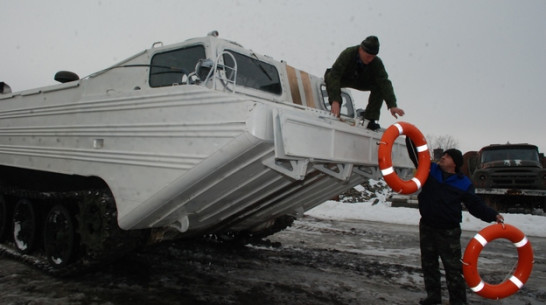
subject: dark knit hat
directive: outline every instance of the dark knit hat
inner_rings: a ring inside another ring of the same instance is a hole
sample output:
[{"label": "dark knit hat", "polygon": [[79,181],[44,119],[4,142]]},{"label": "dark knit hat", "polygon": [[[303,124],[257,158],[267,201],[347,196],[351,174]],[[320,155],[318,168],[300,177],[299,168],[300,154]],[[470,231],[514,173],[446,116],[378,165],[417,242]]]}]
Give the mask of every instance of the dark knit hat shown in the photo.
[{"label": "dark knit hat", "polygon": [[463,156],[461,151],[457,149],[449,149],[445,151],[444,154],[448,154],[453,160],[456,166],[456,171],[459,172],[461,167],[463,166],[464,161]]},{"label": "dark knit hat", "polygon": [[378,38],[375,36],[369,36],[364,40],[362,41],[361,45],[362,49],[368,53],[373,55],[377,55],[379,51],[380,44]]}]

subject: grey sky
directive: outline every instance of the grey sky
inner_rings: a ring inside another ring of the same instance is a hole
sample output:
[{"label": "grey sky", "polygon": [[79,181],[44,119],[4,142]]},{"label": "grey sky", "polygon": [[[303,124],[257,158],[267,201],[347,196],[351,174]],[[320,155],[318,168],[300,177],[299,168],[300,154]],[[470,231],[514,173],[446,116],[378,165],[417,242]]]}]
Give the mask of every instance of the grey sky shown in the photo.
[{"label": "grey sky", "polygon": [[[53,75],[58,70],[72,70],[82,77],[109,66],[150,46],[157,40],[168,44],[203,35],[217,29],[221,37],[236,41],[257,52],[268,55],[319,76],[330,66],[345,47],[358,44],[368,35],[377,35],[381,43],[380,56],[385,63],[397,94],[399,106],[407,112],[401,120],[416,124],[425,135],[441,136],[449,135],[458,141],[461,151],[474,150],[491,143],[524,142],[537,144],[542,152],[546,151],[545,122],[542,118],[546,112],[546,0],[509,1],[505,0],[411,1],[295,1],[206,1],[159,0],[155,1],[124,0],[110,1],[68,0],[58,1],[24,0],[16,1],[0,0],[2,39],[0,70],[0,81],[6,81],[15,91],[54,84]],[[383,108],[380,124],[385,127],[397,121]],[[367,94],[355,94],[361,107],[366,104]]]}]

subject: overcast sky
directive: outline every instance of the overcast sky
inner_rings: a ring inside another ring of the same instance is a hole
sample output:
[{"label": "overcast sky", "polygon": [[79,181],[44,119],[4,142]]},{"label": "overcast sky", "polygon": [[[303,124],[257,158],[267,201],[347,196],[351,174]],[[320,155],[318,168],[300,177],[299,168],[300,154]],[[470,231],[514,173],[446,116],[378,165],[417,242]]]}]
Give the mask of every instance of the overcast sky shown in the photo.
[{"label": "overcast sky", "polygon": [[[299,1],[295,0],[261,1],[252,0],[194,1],[170,0],[145,1],[135,0],[48,0],[0,0],[2,38],[0,53],[0,80],[9,84],[16,91],[54,84],[53,75],[60,70],[71,70],[82,77],[112,65],[160,41],[169,44],[204,35],[212,30],[218,30],[221,37],[236,41],[257,52],[268,55],[319,76],[330,66],[345,47],[359,44],[367,35],[378,35],[381,45],[380,53],[394,86],[399,106],[407,112],[402,120],[415,124],[427,136],[451,136],[459,143],[458,148],[464,151],[475,150],[492,143],[530,143],[538,145],[542,152],[546,151],[545,121],[546,105],[546,0],[530,0],[384,1],[347,0],[327,1]],[[380,125],[386,127],[396,121],[383,107]],[[367,102],[367,96],[357,94],[357,104],[363,108]]]}]

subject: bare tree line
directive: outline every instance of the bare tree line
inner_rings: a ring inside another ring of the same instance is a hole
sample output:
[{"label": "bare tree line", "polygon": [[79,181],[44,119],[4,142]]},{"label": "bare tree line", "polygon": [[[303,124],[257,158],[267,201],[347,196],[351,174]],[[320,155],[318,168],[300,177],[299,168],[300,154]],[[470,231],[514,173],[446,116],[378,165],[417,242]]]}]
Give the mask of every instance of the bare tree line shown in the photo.
[{"label": "bare tree line", "polygon": [[427,135],[426,137],[428,144],[428,146],[432,149],[437,149],[439,148],[445,150],[452,148],[458,148],[459,144],[457,140],[453,137],[450,135],[443,135],[439,136],[431,135]]},{"label": "bare tree line", "polygon": [[430,152],[434,159],[438,158],[434,152],[436,150],[437,150],[442,152],[448,149],[454,148],[458,148],[459,144],[457,140],[453,137],[450,135],[440,135],[442,136],[429,135],[425,136],[425,137],[427,141]]}]

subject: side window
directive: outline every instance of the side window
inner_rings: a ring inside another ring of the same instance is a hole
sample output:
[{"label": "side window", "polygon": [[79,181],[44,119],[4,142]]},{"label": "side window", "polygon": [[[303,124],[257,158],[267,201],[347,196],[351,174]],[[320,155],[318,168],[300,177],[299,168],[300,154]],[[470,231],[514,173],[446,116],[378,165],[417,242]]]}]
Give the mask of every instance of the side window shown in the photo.
[{"label": "side window", "polygon": [[[266,63],[254,58],[246,56],[230,50],[225,50],[232,54],[236,60],[237,66],[236,85],[247,87],[279,95],[282,93],[282,87],[280,81],[279,74],[275,66]],[[224,55],[223,58],[224,64],[229,67],[233,67],[234,65],[232,58],[228,55]]]},{"label": "side window", "polygon": [[[341,92],[342,101],[342,105],[340,111],[341,115],[350,117],[354,117],[354,110],[352,100],[350,96],[350,95],[345,92]],[[323,101],[324,107],[328,110],[332,109],[329,103],[327,90],[325,85],[321,85],[321,90],[323,98]]]},{"label": "side window", "polygon": [[204,46],[194,46],[190,47],[156,54],[152,57],[149,82],[151,87],[156,87],[171,86],[174,84],[180,84],[185,75],[187,77],[189,73],[193,72],[198,61],[206,57]]}]

